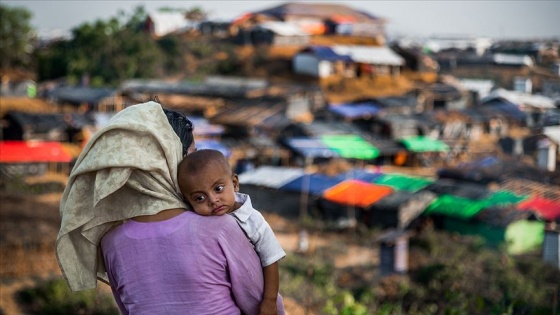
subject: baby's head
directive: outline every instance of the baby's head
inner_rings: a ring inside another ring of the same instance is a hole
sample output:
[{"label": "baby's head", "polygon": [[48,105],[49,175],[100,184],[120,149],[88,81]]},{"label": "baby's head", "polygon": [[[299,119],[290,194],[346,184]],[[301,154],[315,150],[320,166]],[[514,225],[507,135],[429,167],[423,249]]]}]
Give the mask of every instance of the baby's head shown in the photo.
[{"label": "baby's head", "polygon": [[222,215],[236,210],[240,206],[235,201],[235,192],[239,191],[239,185],[238,176],[232,172],[231,168],[226,158],[220,151],[207,149],[194,152],[186,156],[180,163],[178,169],[178,179],[179,187],[185,199],[197,214],[206,216],[215,215]]}]

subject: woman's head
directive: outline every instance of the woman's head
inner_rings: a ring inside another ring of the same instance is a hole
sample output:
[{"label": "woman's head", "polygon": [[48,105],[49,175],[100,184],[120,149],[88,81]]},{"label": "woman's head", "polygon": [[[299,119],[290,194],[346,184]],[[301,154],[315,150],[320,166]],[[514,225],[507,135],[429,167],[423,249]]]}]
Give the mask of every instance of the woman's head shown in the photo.
[{"label": "woman's head", "polygon": [[192,122],[183,114],[179,112],[173,110],[162,108],[172,128],[175,132],[179,138],[182,144],[183,150],[183,157],[189,153],[195,150],[194,141],[193,130],[194,128]]}]

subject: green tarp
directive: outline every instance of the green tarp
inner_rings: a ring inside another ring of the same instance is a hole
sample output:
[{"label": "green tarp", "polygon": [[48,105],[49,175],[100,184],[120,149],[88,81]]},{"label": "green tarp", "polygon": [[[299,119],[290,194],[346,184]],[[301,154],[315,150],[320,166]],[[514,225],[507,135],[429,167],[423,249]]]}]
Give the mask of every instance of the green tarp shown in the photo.
[{"label": "green tarp", "polygon": [[410,151],[415,152],[449,152],[449,146],[443,142],[439,140],[424,136],[412,136],[410,137],[401,138],[400,142]]},{"label": "green tarp", "polygon": [[427,186],[434,181],[427,178],[420,177],[410,176],[399,174],[383,174],[372,181],[377,184],[389,186],[396,190],[401,190],[413,192],[417,191]]},{"label": "green tarp", "polygon": [[356,135],[325,135],[320,137],[321,141],[330,148],[338,153],[342,158],[351,158],[365,160],[374,159],[379,156],[379,150],[361,137]]},{"label": "green tarp", "polygon": [[505,246],[507,252],[511,254],[519,254],[539,249],[542,245],[544,241],[544,222],[538,221],[519,220],[511,223],[505,227],[486,224],[483,222],[471,222],[450,218],[444,219],[444,226],[445,230],[459,233],[465,235],[477,235],[483,238],[485,242],[488,246],[496,248]]},{"label": "green tarp", "polygon": [[528,197],[526,196],[521,196],[509,191],[502,190],[491,194],[488,198],[479,200],[468,199],[450,195],[442,195],[432,202],[425,212],[425,214],[440,214],[463,219],[469,219],[483,209],[493,206],[505,206],[518,203]]}]

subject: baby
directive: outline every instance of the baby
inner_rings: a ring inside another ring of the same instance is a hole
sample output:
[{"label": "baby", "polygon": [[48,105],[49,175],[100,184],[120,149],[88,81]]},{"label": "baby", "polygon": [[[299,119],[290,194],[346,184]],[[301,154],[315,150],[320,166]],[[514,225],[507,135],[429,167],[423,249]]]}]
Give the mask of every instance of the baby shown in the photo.
[{"label": "baby", "polygon": [[228,213],[233,216],[250,240],[259,256],[263,267],[264,285],[264,293],[260,308],[260,314],[277,314],[277,299],[279,288],[279,274],[277,262],[286,255],[275,236],[272,230],[260,212],[253,208],[248,195],[239,193],[239,182],[237,174],[233,173],[226,158],[220,151],[207,149],[194,152],[186,156],[180,163],[178,169],[178,183],[185,200],[197,214],[205,216],[220,216]]}]

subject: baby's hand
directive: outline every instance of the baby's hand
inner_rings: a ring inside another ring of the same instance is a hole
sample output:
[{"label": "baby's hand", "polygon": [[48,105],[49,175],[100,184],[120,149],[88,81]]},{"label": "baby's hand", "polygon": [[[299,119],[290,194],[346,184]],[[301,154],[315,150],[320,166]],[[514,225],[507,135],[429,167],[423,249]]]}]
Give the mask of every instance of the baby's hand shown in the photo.
[{"label": "baby's hand", "polygon": [[264,299],[261,303],[259,308],[260,312],[259,314],[262,315],[277,315],[277,300],[275,299]]}]

